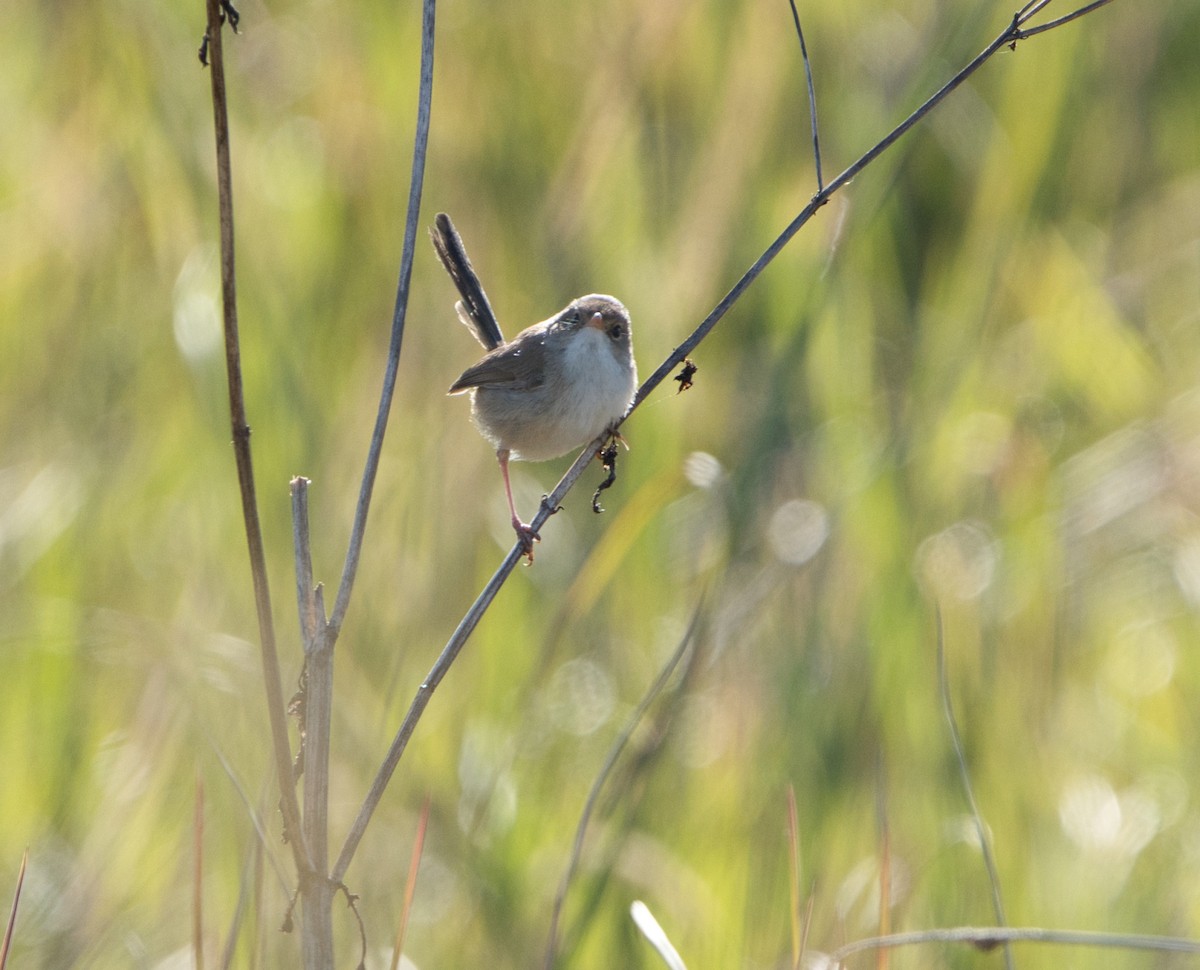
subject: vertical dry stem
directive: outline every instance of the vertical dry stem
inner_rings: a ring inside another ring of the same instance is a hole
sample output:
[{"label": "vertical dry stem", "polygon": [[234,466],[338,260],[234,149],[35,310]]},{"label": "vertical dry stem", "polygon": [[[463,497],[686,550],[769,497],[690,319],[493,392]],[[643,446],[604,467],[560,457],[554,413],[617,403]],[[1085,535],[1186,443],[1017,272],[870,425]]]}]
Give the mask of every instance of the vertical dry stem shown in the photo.
[{"label": "vertical dry stem", "polygon": [[258,512],[241,369],[237,309],[231,168],[222,38],[223,13],[219,0],[206,0],[208,49],[214,114],[219,202],[223,312],[227,375],[233,441],[253,582],[260,637],[260,645],[276,775],[280,780],[282,812],[286,837],[291,844],[297,870],[302,873],[311,869],[300,825],[299,805],[291,781],[291,753],[272,615],[262,532]]}]

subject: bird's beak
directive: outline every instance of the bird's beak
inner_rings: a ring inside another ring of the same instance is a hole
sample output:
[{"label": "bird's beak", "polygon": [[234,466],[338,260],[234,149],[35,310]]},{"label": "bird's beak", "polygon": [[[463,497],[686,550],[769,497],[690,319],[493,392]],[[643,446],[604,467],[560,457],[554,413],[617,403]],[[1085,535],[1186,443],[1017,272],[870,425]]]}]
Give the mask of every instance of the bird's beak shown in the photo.
[{"label": "bird's beak", "polygon": [[588,320],[585,326],[593,327],[599,330],[603,331],[604,327],[604,319],[602,314],[598,312],[592,314],[591,320]]}]

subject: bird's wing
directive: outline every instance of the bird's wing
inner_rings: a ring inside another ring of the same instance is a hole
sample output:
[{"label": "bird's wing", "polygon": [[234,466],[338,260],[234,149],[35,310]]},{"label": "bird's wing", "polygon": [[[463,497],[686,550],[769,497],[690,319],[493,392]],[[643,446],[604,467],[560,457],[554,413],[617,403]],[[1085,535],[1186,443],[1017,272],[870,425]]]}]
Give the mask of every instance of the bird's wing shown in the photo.
[{"label": "bird's wing", "polygon": [[462,374],[449,389],[448,394],[457,394],[476,387],[501,388],[520,391],[529,391],[540,387],[544,382],[545,347],[542,339],[518,339],[489,353]]}]

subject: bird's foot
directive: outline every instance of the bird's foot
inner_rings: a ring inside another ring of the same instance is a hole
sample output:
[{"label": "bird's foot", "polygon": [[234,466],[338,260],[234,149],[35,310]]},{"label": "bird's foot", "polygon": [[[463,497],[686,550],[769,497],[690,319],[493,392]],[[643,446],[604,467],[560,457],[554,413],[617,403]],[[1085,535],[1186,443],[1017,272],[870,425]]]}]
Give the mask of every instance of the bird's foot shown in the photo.
[{"label": "bird's foot", "polygon": [[603,462],[606,451],[619,443],[626,451],[630,450],[629,443],[615,426],[611,426],[605,430],[607,436],[604,443],[596,452],[597,457]]},{"label": "bird's foot", "polygon": [[533,544],[541,541],[539,533],[530,525],[521,521],[518,517],[513,517],[512,524],[521,548],[521,554],[525,557],[527,566],[533,564],[534,558]]}]

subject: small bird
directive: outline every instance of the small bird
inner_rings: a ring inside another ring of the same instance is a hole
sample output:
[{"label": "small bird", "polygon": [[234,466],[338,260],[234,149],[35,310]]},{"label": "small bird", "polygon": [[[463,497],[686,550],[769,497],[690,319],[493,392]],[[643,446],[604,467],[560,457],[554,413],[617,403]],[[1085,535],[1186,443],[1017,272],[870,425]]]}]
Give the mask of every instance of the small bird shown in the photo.
[{"label": "small bird", "polygon": [[460,319],[487,351],[484,357],[462,373],[449,389],[450,396],[470,392],[473,421],[482,435],[496,448],[513,526],[528,562],[533,562],[533,545],[541,536],[516,513],[508,471],[509,460],[541,461],[557,457],[594,439],[624,416],[634,399],[637,383],[629,312],[615,297],[597,294],[580,297],[553,316],[520,332],[512,341],[505,341],[495,316],[450,218],[438,213],[431,234],[435,250],[462,297],[455,307]]}]

